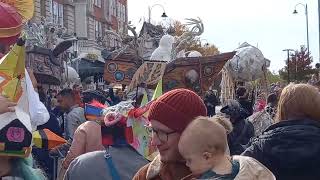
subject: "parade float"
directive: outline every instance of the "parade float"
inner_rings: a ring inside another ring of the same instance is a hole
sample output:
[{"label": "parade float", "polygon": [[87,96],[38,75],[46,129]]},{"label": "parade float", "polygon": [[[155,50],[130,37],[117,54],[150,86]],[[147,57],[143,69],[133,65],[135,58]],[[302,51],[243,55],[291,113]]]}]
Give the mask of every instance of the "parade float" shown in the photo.
[{"label": "parade float", "polygon": [[235,91],[239,87],[245,87],[249,95],[251,101],[254,102],[259,93],[264,93],[264,100],[268,92],[267,69],[270,65],[270,60],[266,59],[258,48],[251,45],[247,43],[243,43],[235,50],[236,54],[225,64],[221,72],[222,73],[221,90],[221,101],[223,105],[228,99],[236,99]]},{"label": "parade float", "polygon": [[28,23],[25,27],[25,32],[27,35],[27,42],[26,49],[27,47],[26,66],[31,69],[32,69],[39,84],[54,85],[58,86],[63,83],[77,81],[78,77],[79,78],[77,73],[74,69],[67,65],[67,60],[69,59],[67,51],[73,44],[75,40],[71,35],[67,36],[64,32],[64,28],[58,25],[52,23],[41,18],[41,21],[37,23]]},{"label": "parade float", "polygon": [[[203,95],[217,78],[219,73],[227,61],[233,57],[235,52],[222,53],[217,55],[203,57],[199,52],[193,51],[186,52],[186,49],[191,41],[198,37],[203,33],[204,29],[203,22],[199,19],[187,19],[188,21],[187,25],[192,27],[191,29],[180,36],[172,36],[168,34],[164,35],[159,32],[157,37],[154,32],[151,36],[146,36],[148,30],[144,30],[144,34],[138,37],[133,29],[128,28],[134,33],[133,40],[129,42],[126,46],[113,52],[108,56],[104,56],[106,64],[105,65],[104,78],[107,83],[116,83],[128,86],[127,87],[127,94],[133,91],[138,87],[146,87],[149,89],[154,89],[161,77],[162,79],[164,92],[177,88],[185,88],[190,89],[201,95]],[[144,59],[147,45],[150,44],[148,50],[153,49],[153,51],[149,59]],[[153,43],[144,43],[146,42],[150,42],[150,38],[153,38]],[[159,47],[152,46],[157,43]],[[154,27],[151,29],[158,29]]]},{"label": "parade float", "polygon": [[246,95],[247,99],[251,104],[253,108],[253,114],[247,118],[253,125],[255,129],[255,135],[258,136],[265,130],[264,127],[267,127],[273,123],[273,119],[272,118],[265,107],[266,103],[266,99],[269,92],[268,86],[267,75],[267,69],[270,65],[270,61],[264,57],[262,53],[258,48],[251,45],[247,43],[243,43],[240,47],[236,49],[236,55],[226,63],[221,72],[222,73],[221,88],[221,101],[222,105],[226,104],[229,99],[237,99],[236,95],[236,91],[238,87],[243,87],[247,90]]},{"label": "parade float", "polygon": [[[37,94],[33,88],[34,88],[30,78],[27,74],[25,61],[26,57],[26,34],[22,33],[23,27],[26,23],[26,22],[32,18],[34,6],[33,1],[29,0],[15,1],[17,0],[0,0],[0,16],[5,18],[0,18],[0,44],[1,48],[0,73],[0,77],[1,81],[0,86],[0,90],[1,96],[7,97],[11,101],[17,103],[13,111],[0,114],[0,156],[20,157],[24,158],[29,156],[31,152],[31,147],[33,143],[42,148],[50,149],[60,144],[65,142],[65,140],[59,137],[47,129],[39,131],[34,131],[32,125],[38,120],[29,118],[31,113],[29,101],[32,97]],[[34,136],[37,132],[40,136]]]},{"label": "parade float", "polygon": [[[167,34],[161,34],[150,36],[137,36],[133,28],[129,28],[134,36],[123,47],[111,52],[103,51],[102,56],[105,60],[104,78],[107,83],[120,84],[126,86],[127,99],[135,100],[135,107],[126,114],[128,125],[133,127],[134,141],[133,146],[144,156],[151,160],[157,152],[152,149],[150,145],[150,138],[144,127],[148,125],[149,121],[147,118],[149,108],[152,102],[163,93],[178,88],[187,88],[197,93],[201,96],[210,89],[214,81],[222,77],[221,86],[222,103],[225,103],[227,99],[235,99],[235,90],[241,83],[247,86],[252,85],[250,90],[253,97],[257,91],[251,91],[254,89],[266,89],[266,71],[270,62],[264,57],[259,49],[246,43],[243,44],[238,48],[231,52],[222,53],[211,56],[202,56],[199,52],[186,50],[192,41],[203,33],[204,29],[201,19],[188,19],[188,25],[192,26],[189,31],[185,32],[180,36],[174,36]],[[152,36],[154,43],[149,43],[149,51],[153,48],[151,55],[145,55],[146,39],[150,40]],[[143,97],[138,100],[140,89]],[[158,47],[151,46],[158,43]],[[149,30],[144,30],[146,35]]]},{"label": "parade float", "polygon": [[[196,92],[200,95],[204,94],[218,77],[221,70],[224,66],[226,62],[234,57],[235,52],[222,53],[212,56],[202,56],[199,52],[186,50],[190,42],[202,34],[204,29],[201,19],[188,19],[188,25],[193,26],[189,31],[179,36],[173,36],[168,34],[164,34],[157,28],[149,24],[144,24],[143,32],[138,36],[134,29],[128,26],[134,36],[121,48],[111,52],[106,50],[102,51],[101,55],[105,60],[104,78],[107,83],[126,85],[126,94],[127,98],[134,101],[135,106],[130,108],[129,112],[119,114],[126,117],[127,127],[132,127],[132,141],[131,145],[142,155],[151,161],[158,153],[151,144],[150,132],[145,129],[150,123],[147,117],[149,108],[153,101],[157,99],[162,94],[176,88],[187,88]],[[138,100],[138,92],[142,91],[142,99]]]}]

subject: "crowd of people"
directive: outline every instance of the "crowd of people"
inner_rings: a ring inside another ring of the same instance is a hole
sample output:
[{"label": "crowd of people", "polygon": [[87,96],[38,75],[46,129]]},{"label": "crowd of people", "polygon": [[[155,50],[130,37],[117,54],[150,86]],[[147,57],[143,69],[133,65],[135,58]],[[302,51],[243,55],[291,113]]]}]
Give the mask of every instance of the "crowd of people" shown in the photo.
[{"label": "crowd of people", "polygon": [[[216,92],[211,90],[202,98],[192,91],[185,89],[176,89],[163,94],[152,103],[149,109],[148,117],[150,124],[147,128],[151,133],[151,144],[157,148],[159,154],[150,162],[142,156],[126,142],[115,141],[113,145],[105,145],[102,128],[103,116],[91,121],[86,120],[83,105],[94,100],[112,107],[122,101],[121,97],[110,88],[108,93],[97,90],[87,93],[78,86],[60,91],[48,90],[46,94],[41,87],[37,87],[39,99],[46,107],[50,117],[46,123],[37,126],[37,130],[46,128],[66,139],[67,143],[50,150],[33,147],[32,157],[20,158],[0,157],[0,177],[15,176],[25,179],[56,179],[54,172],[58,169],[57,179],[73,180],[98,179],[168,180],[183,179],[238,179],[267,180],[280,179],[289,180],[302,179],[315,180],[320,178],[320,172],[318,168],[320,148],[320,94],[317,88],[309,84],[290,84],[282,89],[273,84],[265,102],[261,102],[263,94],[257,97],[256,103],[252,103],[248,96],[249,92],[243,87],[236,88],[236,99],[227,101],[221,109],[216,112],[216,107],[219,103]],[[16,104],[1,96],[0,113],[11,112]],[[64,157],[59,168],[53,162],[55,156]],[[117,137],[125,136],[117,131],[107,131]]]},{"label": "crowd of people", "polygon": [[[320,180],[320,171],[318,165],[320,161],[320,79],[314,74],[307,84],[290,84],[284,87],[279,83],[271,84],[269,92],[257,92],[244,86],[236,85],[235,96],[223,103],[223,107],[216,108],[220,104],[218,92],[210,89],[203,97],[188,89],[174,89],[163,94],[144,107],[143,111],[149,123],[144,129],[149,135],[150,145],[156,149],[157,155],[150,161],[139,153],[130,143],[130,137],[129,122],[124,115],[113,112],[105,116],[102,113],[89,120],[84,109],[86,103],[95,103],[101,106],[113,107],[127,100],[111,87],[107,90],[83,91],[81,84],[61,90],[46,89],[38,84],[32,69],[25,69],[20,61],[24,60],[24,46],[27,37],[21,32],[23,25],[31,19],[33,15],[29,9],[33,9],[33,2],[4,0],[0,2],[1,19],[0,36],[0,58],[9,56],[13,60],[19,60],[17,64],[1,63],[11,69],[1,68],[1,82],[6,88],[6,93],[1,85],[0,106],[1,123],[0,150],[0,178],[6,180],[163,180],[187,180],[191,179],[224,180]],[[63,137],[66,143],[51,149],[32,146],[32,131],[48,129],[57,135]],[[135,97],[135,104],[131,107],[137,108],[144,97]],[[6,73],[14,74],[14,77],[7,77]],[[52,51],[56,58],[56,52],[59,48]],[[9,124],[14,121],[20,126]],[[10,94],[11,101],[5,96]],[[24,147],[24,140],[29,142]],[[18,48],[22,52],[15,52]],[[15,43],[14,49],[10,50]],[[13,98],[17,103],[12,102]],[[5,55],[10,51],[10,55]]]}]

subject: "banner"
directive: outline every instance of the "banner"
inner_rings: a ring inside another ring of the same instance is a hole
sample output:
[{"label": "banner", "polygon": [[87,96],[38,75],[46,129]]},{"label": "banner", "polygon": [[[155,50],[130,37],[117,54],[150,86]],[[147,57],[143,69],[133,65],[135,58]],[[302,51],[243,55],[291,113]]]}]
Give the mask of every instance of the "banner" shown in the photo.
[{"label": "banner", "polygon": [[139,154],[140,153],[143,156],[151,162],[158,153],[156,147],[152,146],[151,143],[151,135],[149,131],[147,130],[146,126],[150,125],[149,124],[149,121],[143,116],[138,117],[140,118],[129,117],[128,120],[131,124],[133,131],[133,141],[131,144],[131,146],[135,148]]},{"label": "banner", "polygon": [[17,45],[16,43],[9,53],[0,60],[0,92],[2,96],[5,96],[12,101],[17,103],[17,106],[15,108],[15,112],[8,112],[0,115],[0,156],[9,156],[26,157],[31,153],[32,130],[29,112],[26,77],[25,74],[25,49],[24,45]]},{"label": "banner", "polygon": [[138,69],[134,75],[129,86],[128,85],[127,93],[131,92],[133,90],[142,83],[148,85],[153,85],[158,83],[158,82],[162,77],[164,73],[166,67],[166,63],[164,62],[148,62],[150,61],[143,63]]},{"label": "banner", "polygon": [[155,147],[151,145],[151,132],[145,127],[149,126],[150,122],[147,118],[148,117],[149,109],[151,105],[156,99],[162,95],[162,79],[160,79],[158,83],[154,93],[151,101],[147,102],[146,94],[144,94],[144,99],[140,107],[132,110],[129,113],[128,122],[128,126],[132,126],[133,132],[133,142],[131,145],[142,155],[147,159],[151,161],[154,159],[154,158],[158,153]]}]

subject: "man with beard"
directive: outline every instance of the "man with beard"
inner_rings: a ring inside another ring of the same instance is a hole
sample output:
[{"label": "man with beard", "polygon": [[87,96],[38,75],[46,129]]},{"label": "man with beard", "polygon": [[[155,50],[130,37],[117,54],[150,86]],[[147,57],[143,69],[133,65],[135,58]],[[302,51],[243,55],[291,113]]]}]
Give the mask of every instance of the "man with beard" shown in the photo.
[{"label": "man with beard", "polygon": [[71,140],[73,139],[73,135],[78,126],[86,121],[85,117],[84,116],[84,109],[81,107],[79,105],[76,101],[75,97],[72,90],[70,89],[63,89],[63,90],[59,92],[57,96],[57,100],[61,109],[66,113],[65,121],[64,123],[65,139],[67,140]]},{"label": "man with beard", "polygon": [[184,160],[178,150],[178,144],[181,134],[189,123],[198,116],[206,116],[207,113],[205,105],[201,98],[195,92],[185,89],[176,89],[166,93],[161,96],[151,105],[148,117],[151,122],[150,128],[152,136],[152,145],[156,146],[160,154],[150,163],[143,167],[138,171],[133,179],[136,180],[145,180],[149,179],[158,180],[162,179],[168,180],[181,179],[192,174],[186,165]]}]

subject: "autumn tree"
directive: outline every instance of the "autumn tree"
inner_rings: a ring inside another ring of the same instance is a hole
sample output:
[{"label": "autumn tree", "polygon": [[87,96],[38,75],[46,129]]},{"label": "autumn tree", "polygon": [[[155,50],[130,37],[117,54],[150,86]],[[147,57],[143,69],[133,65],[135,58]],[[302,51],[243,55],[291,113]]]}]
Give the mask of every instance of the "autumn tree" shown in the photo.
[{"label": "autumn tree", "polygon": [[290,81],[294,81],[303,82],[307,81],[310,77],[312,73],[313,75],[316,71],[317,70],[313,69],[311,64],[313,60],[312,56],[311,55],[305,47],[306,46],[301,46],[301,48],[293,53],[290,54],[289,63],[287,59],[285,67],[280,70],[279,73],[282,79],[288,79],[288,70],[290,75],[289,77]]},{"label": "autumn tree", "polygon": [[[188,42],[188,46],[186,47],[186,51],[196,51],[200,52],[203,56],[208,56],[215,55],[220,53],[218,49],[214,44],[204,43],[201,42],[201,38],[200,37],[196,37],[190,42]],[[183,24],[179,21],[174,21],[170,28],[169,27],[168,33],[174,36],[181,36],[181,35],[189,30],[187,26]]]}]

